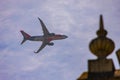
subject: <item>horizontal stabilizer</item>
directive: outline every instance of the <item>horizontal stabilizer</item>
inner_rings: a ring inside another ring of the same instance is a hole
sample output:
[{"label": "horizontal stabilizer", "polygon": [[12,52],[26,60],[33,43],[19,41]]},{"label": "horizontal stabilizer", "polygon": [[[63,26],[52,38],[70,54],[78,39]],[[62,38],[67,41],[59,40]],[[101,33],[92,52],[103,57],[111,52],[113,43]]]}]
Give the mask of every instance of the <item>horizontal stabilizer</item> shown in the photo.
[{"label": "horizontal stabilizer", "polygon": [[31,37],[30,35],[26,33],[22,30],[20,32],[22,33],[23,37],[23,41],[20,43],[22,44]]}]

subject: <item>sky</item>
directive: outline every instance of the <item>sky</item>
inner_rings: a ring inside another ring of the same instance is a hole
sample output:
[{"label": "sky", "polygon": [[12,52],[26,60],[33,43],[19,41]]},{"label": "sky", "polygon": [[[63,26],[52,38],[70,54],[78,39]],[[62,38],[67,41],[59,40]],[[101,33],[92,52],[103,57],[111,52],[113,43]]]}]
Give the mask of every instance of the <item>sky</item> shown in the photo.
[{"label": "sky", "polygon": [[[119,66],[115,53],[120,47],[120,40],[119,36],[120,32],[120,8],[119,3],[120,5],[120,0],[66,0],[1,0],[0,5],[0,32],[1,36],[0,37],[0,80],[76,80],[83,72],[88,71],[88,63],[87,61],[91,59],[96,59],[96,55],[95,57],[90,51],[89,48],[89,44],[91,40],[97,37],[96,32],[99,28],[99,15],[102,14],[104,19],[104,24],[105,28],[108,32],[108,33],[107,37],[113,40],[115,44],[115,49],[111,55],[107,58],[112,58],[114,62],[116,70],[117,69],[119,69]],[[32,36],[37,35],[43,35],[41,27],[38,18],[39,16],[43,21],[51,33],[63,34],[68,36],[68,38],[64,40],[54,41],[54,46],[47,46],[38,54],[34,54],[34,51],[39,50],[37,49],[41,46],[41,42],[35,42],[27,41],[22,45],[20,45],[21,41],[22,41],[23,37],[20,32],[20,30],[23,30]]]}]

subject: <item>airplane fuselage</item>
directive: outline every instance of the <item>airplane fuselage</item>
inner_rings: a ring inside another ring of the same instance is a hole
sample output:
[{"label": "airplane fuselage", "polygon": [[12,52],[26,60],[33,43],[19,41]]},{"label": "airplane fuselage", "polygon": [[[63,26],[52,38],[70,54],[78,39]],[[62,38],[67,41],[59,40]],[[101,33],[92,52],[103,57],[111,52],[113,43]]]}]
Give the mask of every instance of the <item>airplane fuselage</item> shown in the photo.
[{"label": "airplane fuselage", "polygon": [[32,36],[27,40],[34,41],[41,41],[48,40],[46,41],[58,40],[67,38],[67,36],[63,35],[53,35],[55,36],[51,35],[53,36],[50,35],[48,36]]}]

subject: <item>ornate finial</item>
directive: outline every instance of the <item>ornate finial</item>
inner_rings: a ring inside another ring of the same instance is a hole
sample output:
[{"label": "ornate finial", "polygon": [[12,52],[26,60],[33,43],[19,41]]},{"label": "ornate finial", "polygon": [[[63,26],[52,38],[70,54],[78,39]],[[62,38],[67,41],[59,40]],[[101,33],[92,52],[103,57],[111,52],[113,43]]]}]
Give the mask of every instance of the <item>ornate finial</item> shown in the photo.
[{"label": "ornate finial", "polygon": [[99,30],[97,31],[97,35],[100,37],[106,36],[107,34],[107,32],[104,28],[104,24],[103,20],[102,15],[100,15],[100,19],[99,26]]},{"label": "ornate finial", "polygon": [[100,15],[100,27],[98,31],[97,32],[98,37],[92,40],[90,43],[89,47],[91,52],[95,55],[100,59],[102,58],[106,58],[109,54],[111,54],[114,49],[114,42],[110,39],[106,37],[107,33],[108,32],[104,29],[103,18],[102,20],[102,15]]}]

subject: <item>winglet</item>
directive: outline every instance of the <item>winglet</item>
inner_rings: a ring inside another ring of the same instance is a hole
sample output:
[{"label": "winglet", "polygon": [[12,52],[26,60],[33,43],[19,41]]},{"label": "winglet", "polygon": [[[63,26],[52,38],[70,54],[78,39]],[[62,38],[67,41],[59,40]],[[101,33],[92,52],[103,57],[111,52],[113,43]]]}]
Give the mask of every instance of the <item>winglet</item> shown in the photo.
[{"label": "winglet", "polygon": [[38,16],[39,21],[42,22],[42,21]]},{"label": "winglet", "polygon": [[38,17],[39,20],[42,26],[44,25],[43,21]]}]

